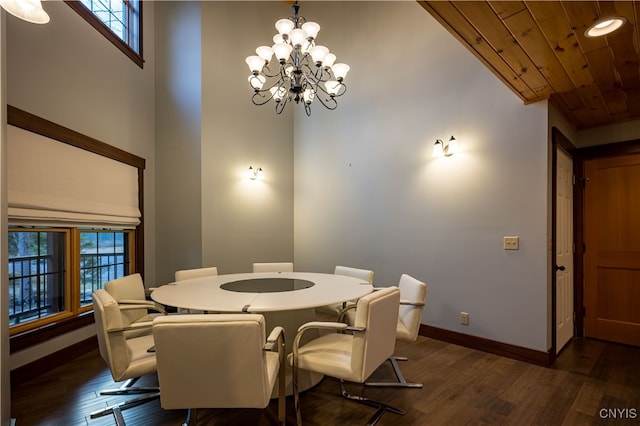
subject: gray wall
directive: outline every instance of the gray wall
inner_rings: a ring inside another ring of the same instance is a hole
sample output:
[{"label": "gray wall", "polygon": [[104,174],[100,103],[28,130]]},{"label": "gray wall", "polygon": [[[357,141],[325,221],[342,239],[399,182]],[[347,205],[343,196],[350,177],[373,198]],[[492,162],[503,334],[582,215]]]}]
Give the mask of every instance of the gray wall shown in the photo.
[{"label": "gray wall", "polygon": [[[318,39],[353,68],[347,78],[348,89],[336,111],[328,112],[316,107],[311,118],[295,115],[295,262],[299,269],[331,272],[337,263],[375,270],[374,284],[382,286],[396,284],[402,273],[409,273],[430,285],[424,324],[542,351],[548,349],[547,218],[547,166],[548,150],[546,102],[526,106],[415,2],[303,2],[301,13],[322,26]],[[435,139],[447,139],[453,134],[460,141],[463,152],[452,157],[435,159],[430,156]],[[502,238],[508,235],[520,236],[520,251],[504,251]],[[470,312],[470,326],[460,326],[460,311]],[[347,30],[357,24],[358,31]]]},{"label": "gray wall", "polygon": [[[250,271],[252,262],[293,261],[293,136],[291,110],[277,117],[271,106],[253,106],[250,100],[252,91],[247,81],[249,70],[244,61],[258,46],[270,43],[275,30],[273,25],[278,18],[290,15],[289,6],[280,2],[216,2],[203,2],[203,147],[202,166],[203,260],[206,265],[218,266],[221,273]],[[245,177],[249,166],[262,167],[265,175],[264,181],[251,181]]]},{"label": "gray wall", "polygon": [[[249,99],[252,93],[246,79],[249,72],[244,60],[257,46],[269,42],[274,32],[273,25],[279,13],[288,14],[288,6],[271,2],[158,2],[156,6],[158,26],[156,41],[158,51],[157,76],[157,121],[158,197],[157,211],[158,283],[172,281],[174,270],[202,266],[217,266],[220,273],[251,271],[252,261],[293,261],[293,137],[291,113],[276,116],[270,107],[253,107]],[[265,173],[265,181],[251,181],[245,176],[249,166],[262,167]],[[260,36],[258,30],[248,32],[246,28],[263,28],[265,36]]]},{"label": "gray wall", "polygon": [[158,190],[156,196],[156,243],[158,285],[173,281],[175,270],[200,267],[202,260],[202,243],[201,206],[202,108],[201,23],[200,2],[161,2],[156,4],[156,32],[155,36],[156,56],[156,158],[157,166],[156,183]]}]

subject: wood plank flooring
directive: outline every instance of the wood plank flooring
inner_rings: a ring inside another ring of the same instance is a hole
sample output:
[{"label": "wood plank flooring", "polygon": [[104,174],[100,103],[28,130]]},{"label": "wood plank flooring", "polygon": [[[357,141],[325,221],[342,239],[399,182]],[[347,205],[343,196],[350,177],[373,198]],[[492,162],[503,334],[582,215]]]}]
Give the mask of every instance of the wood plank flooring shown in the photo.
[{"label": "wood plank flooring", "polygon": [[[406,410],[404,417],[387,412],[378,424],[385,425],[608,425],[625,425],[640,424],[640,349],[588,339],[574,339],[550,369],[423,337],[419,337],[416,343],[398,343],[395,355],[408,356],[409,361],[399,363],[407,380],[425,383],[423,389],[372,388],[348,383],[346,389]],[[55,366],[45,375],[16,387],[12,393],[12,414],[18,426],[87,426],[116,424],[112,416],[89,419],[90,412],[131,397],[99,396],[100,389],[116,387],[98,351],[95,350],[63,365]],[[315,387],[303,393],[301,399],[302,412],[305,425],[364,425],[375,409],[340,398],[338,382],[331,378],[326,378]],[[275,399],[267,409],[202,409],[197,412],[197,425],[274,425]],[[157,400],[122,412],[128,426],[152,426],[181,425],[186,416],[186,410],[163,410]],[[371,377],[377,381],[394,378],[391,366],[387,363]],[[292,398],[287,398],[287,424],[296,424]],[[156,376],[147,376],[138,383],[150,385],[157,384]],[[600,418],[603,412],[608,418]]]}]

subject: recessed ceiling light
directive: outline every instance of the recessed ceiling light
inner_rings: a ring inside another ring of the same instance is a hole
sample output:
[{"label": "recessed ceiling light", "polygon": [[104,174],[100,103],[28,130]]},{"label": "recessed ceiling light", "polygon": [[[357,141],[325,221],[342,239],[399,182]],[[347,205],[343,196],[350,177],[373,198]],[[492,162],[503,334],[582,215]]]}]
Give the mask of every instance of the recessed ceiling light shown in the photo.
[{"label": "recessed ceiling light", "polygon": [[627,20],[623,17],[606,17],[598,20],[585,31],[585,35],[588,37],[597,37],[606,35],[620,28]]}]

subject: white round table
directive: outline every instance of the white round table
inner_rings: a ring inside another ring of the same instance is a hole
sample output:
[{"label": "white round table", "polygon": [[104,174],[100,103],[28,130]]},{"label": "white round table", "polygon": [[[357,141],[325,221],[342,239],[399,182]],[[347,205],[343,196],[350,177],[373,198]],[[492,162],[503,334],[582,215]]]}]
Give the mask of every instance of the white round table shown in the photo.
[{"label": "white round table", "polygon": [[[369,283],[357,278],[339,275],[307,272],[268,272],[266,273],[246,273],[221,275],[196,278],[168,284],[159,287],[151,293],[151,298],[158,303],[179,308],[199,310],[210,312],[239,313],[262,313],[265,317],[268,333],[274,326],[282,326],[285,331],[285,345],[287,353],[292,352],[292,344],[298,328],[304,323],[316,320],[315,311],[316,307],[357,299],[373,291],[373,286]],[[321,381],[322,375],[301,370],[299,380],[299,390],[307,389]],[[287,394],[292,394],[291,369],[287,367]]]}]

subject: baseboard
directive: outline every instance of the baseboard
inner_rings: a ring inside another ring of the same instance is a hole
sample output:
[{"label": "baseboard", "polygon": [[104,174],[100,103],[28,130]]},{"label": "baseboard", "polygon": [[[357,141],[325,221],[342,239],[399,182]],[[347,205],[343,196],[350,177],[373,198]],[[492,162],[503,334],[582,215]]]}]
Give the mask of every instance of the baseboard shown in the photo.
[{"label": "baseboard", "polygon": [[76,343],[58,351],[25,365],[10,371],[11,389],[12,389],[33,379],[51,370],[55,366],[62,364],[78,357],[93,350],[98,348],[97,336],[93,336],[89,338]]},{"label": "baseboard", "polygon": [[543,366],[550,366],[553,362],[553,358],[549,352],[538,351],[513,345],[503,343],[479,337],[421,324],[419,334],[423,336],[463,346],[530,363]]}]

